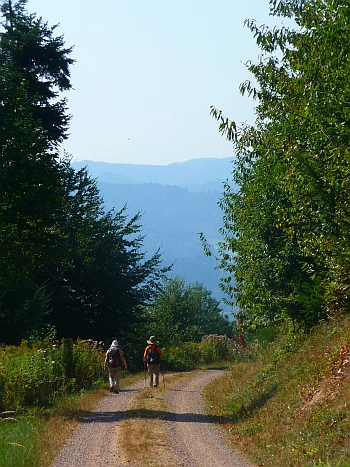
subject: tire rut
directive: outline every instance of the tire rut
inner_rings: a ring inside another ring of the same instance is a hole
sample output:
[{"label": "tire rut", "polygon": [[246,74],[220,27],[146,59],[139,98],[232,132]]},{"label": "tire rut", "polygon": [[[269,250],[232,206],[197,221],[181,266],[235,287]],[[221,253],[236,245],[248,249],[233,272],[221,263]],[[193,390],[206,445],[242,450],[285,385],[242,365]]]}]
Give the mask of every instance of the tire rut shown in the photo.
[{"label": "tire rut", "polygon": [[126,466],[133,467],[132,463],[124,461],[117,442],[120,424],[126,417],[126,412],[132,400],[143,388],[143,382],[141,381],[132,386],[115,394],[107,395],[89,415],[84,419],[80,420],[79,424],[64,446],[54,463],[52,467],[98,467],[107,466],[122,467]]}]

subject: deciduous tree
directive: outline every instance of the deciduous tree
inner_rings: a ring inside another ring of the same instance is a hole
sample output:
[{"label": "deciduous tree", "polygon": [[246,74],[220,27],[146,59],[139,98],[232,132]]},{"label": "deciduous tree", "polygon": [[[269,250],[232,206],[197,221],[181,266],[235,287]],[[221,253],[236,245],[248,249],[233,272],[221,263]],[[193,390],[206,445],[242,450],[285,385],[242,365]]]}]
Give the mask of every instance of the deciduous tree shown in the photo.
[{"label": "deciduous tree", "polygon": [[349,122],[348,99],[350,87],[348,82],[349,30],[349,5],[339,0],[311,0],[306,2],[297,0],[270,1],[271,13],[276,16],[285,16],[295,21],[295,28],[278,28],[258,27],[253,20],[246,23],[254,35],[261,50],[259,62],[247,64],[257,85],[248,82],[242,83],[241,90],[257,100],[255,126],[238,127],[214,107],[211,112],[220,122],[220,129],[234,144],[236,157],[234,176],[240,187],[238,193],[224,192],[222,202],[224,213],[223,241],[220,246],[221,267],[228,272],[222,286],[239,304],[252,319],[261,318],[265,322],[285,314],[311,325],[337,309],[349,310],[349,264],[350,251],[349,232]]},{"label": "deciduous tree", "polygon": [[219,334],[231,334],[231,327],[228,318],[223,316],[220,308],[219,303],[203,285],[198,283],[190,284],[186,284],[183,278],[177,277],[170,279],[166,279],[162,287],[155,296],[152,304],[146,309],[146,321],[149,333],[156,335],[160,342],[167,345],[178,344],[182,342],[199,342],[203,336],[214,333]]}]

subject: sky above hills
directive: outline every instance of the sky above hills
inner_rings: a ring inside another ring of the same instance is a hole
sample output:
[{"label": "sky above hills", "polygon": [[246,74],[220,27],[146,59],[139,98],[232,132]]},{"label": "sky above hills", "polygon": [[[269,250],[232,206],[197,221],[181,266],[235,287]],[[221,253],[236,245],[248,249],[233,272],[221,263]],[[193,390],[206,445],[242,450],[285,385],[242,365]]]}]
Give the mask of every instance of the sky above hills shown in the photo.
[{"label": "sky above hills", "polygon": [[88,160],[109,162],[164,165],[196,158],[212,158],[231,157],[232,146],[219,134],[217,122],[209,115],[211,104],[237,122],[254,122],[254,101],[239,94],[239,83],[251,78],[244,64],[248,60],[256,61],[260,52],[251,33],[244,25],[244,20],[254,18],[258,24],[276,25],[279,19],[269,17],[269,0],[112,0],[100,2],[89,0],[28,0],[27,10],[42,17],[49,25],[60,24],[56,34],[64,34],[67,46],[75,45],[72,56],[76,61],[71,73],[74,90],[67,94],[70,112],[73,116],[69,138],[64,144],[64,149],[71,154],[73,161]]}]

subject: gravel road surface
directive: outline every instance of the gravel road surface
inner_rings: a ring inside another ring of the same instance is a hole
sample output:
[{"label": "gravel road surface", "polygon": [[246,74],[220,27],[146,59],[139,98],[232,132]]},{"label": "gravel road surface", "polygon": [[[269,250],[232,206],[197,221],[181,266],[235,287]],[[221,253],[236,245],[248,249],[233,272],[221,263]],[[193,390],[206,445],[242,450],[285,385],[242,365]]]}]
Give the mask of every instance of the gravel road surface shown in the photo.
[{"label": "gravel road surface", "polygon": [[169,415],[168,420],[166,420],[166,429],[170,437],[174,442],[172,447],[178,460],[177,466],[196,467],[206,467],[210,466],[221,467],[253,467],[253,465],[244,460],[241,455],[229,448],[225,443],[225,434],[222,427],[215,425],[211,419],[204,414],[204,406],[201,393],[205,386],[211,381],[222,375],[223,371],[213,370],[209,370],[200,373],[180,385],[173,390],[170,390],[166,398]]},{"label": "gravel road surface", "polygon": [[[166,400],[168,412],[164,418],[164,430],[172,441],[172,445],[169,449],[177,459],[175,467],[202,467],[210,465],[217,467],[254,467],[248,461],[226,446],[224,432],[222,428],[215,425],[204,413],[204,407],[201,395],[202,390],[208,383],[223,373],[217,370],[208,370],[196,374],[167,393]],[[123,467],[140,467],[126,461],[121,451],[122,447],[116,443],[120,422],[126,418],[126,411],[132,400],[143,388],[142,381],[116,395],[112,394],[105,397],[97,407],[91,412],[87,418],[82,420],[56,459],[53,467],[100,467],[104,466]]]}]

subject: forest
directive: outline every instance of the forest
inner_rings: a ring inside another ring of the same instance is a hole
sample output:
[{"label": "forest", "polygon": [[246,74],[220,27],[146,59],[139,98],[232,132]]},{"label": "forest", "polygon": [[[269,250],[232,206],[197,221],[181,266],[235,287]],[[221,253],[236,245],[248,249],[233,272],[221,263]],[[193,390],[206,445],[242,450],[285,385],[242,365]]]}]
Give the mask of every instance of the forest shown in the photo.
[{"label": "forest", "polygon": [[[171,321],[178,331],[178,335],[194,341],[211,332],[230,333],[229,321],[223,315],[218,302],[201,283],[185,283],[181,277],[167,277],[172,264],[162,265],[162,253],[157,249],[146,257],[140,212],[129,212],[125,201],[120,200],[120,210],[107,210],[96,181],[85,167],[75,171],[70,162],[72,157],[64,153],[61,146],[68,134],[71,117],[65,95],[72,89],[70,69],[74,63],[73,46],[66,46],[64,36],[58,34],[57,26],[49,26],[38,14],[29,14],[26,10],[27,0],[12,1],[8,0],[1,3],[2,29],[0,36],[0,100],[1,104],[0,167],[0,343],[17,346],[23,339],[30,342],[46,338],[54,339],[71,338],[92,339],[106,343],[117,336],[123,345],[146,337],[154,326],[154,310],[158,307],[160,314],[163,308],[159,305],[163,294],[172,294],[174,305],[167,313],[167,327]],[[166,337],[165,329],[160,329],[160,320],[157,332]]]}]

